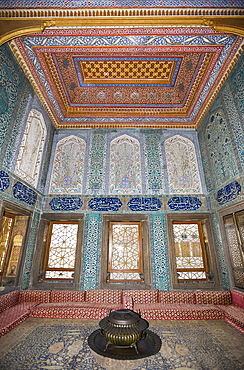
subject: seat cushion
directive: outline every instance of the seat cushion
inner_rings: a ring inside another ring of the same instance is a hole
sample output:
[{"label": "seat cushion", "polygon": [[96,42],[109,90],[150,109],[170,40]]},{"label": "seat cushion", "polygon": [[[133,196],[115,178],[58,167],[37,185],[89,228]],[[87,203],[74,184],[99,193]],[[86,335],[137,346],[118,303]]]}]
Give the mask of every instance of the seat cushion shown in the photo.
[{"label": "seat cushion", "polygon": [[224,305],[228,305],[232,304],[232,299],[231,292],[229,291],[203,291],[197,290],[196,292],[195,290],[196,303],[199,304],[205,304]]},{"label": "seat cushion", "polygon": [[194,292],[186,291],[159,291],[158,294],[158,301],[161,303],[170,304],[179,303],[188,304],[192,304],[196,303],[195,300],[195,296]]},{"label": "seat cushion", "polygon": [[9,308],[17,304],[19,300],[19,290],[17,290],[6,294],[0,295],[0,313]]},{"label": "seat cushion", "polygon": [[62,302],[84,302],[85,300],[85,292],[83,291],[51,291],[50,296],[50,301],[51,303]]},{"label": "seat cushion", "polygon": [[97,290],[88,290],[86,291],[85,300],[87,302],[108,303],[113,304],[121,304],[122,302],[122,290],[99,289]]},{"label": "seat cushion", "polygon": [[133,304],[137,304],[138,303],[142,304],[142,303],[146,304],[159,302],[158,301],[158,290],[154,289],[155,290],[141,290],[137,289],[139,290],[124,290],[123,292],[123,296],[133,297],[132,298]]},{"label": "seat cushion", "polygon": [[231,290],[232,299],[234,304],[244,309],[244,292],[239,291],[235,290]]},{"label": "seat cushion", "polygon": [[150,304],[150,308],[146,306],[141,308],[139,313],[140,313],[142,318],[150,320],[150,319],[155,320],[183,320],[222,319],[224,318],[224,313],[217,307],[213,305],[202,305],[180,304],[171,305],[161,304],[155,304],[154,307]]},{"label": "seat cushion", "polygon": [[19,296],[19,302],[33,302],[42,303],[49,302],[50,300],[50,291],[34,290],[21,290]]},{"label": "seat cushion", "polygon": [[33,303],[28,302],[30,303],[24,303],[18,304],[14,306],[3,311],[0,316],[0,337],[2,336],[11,330],[22,322],[27,318],[28,318],[30,313],[30,309],[34,307]]}]

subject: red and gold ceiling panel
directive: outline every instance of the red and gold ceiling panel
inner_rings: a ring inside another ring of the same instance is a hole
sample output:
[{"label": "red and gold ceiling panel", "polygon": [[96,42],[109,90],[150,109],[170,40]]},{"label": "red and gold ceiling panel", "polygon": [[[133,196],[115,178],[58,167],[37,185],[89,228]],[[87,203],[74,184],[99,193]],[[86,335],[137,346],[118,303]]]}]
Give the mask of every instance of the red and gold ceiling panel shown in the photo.
[{"label": "red and gold ceiling panel", "polygon": [[22,58],[35,85],[37,91],[58,127],[117,126],[133,126],[195,127],[206,102],[212,98],[221,85],[221,79],[229,67],[242,42],[242,37],[229,34],[222,35],[207,27],[172,28],[124,29],[98,29],[45,31],[41,34],[27,36],[16,39],[11,45],[19,59]]}]

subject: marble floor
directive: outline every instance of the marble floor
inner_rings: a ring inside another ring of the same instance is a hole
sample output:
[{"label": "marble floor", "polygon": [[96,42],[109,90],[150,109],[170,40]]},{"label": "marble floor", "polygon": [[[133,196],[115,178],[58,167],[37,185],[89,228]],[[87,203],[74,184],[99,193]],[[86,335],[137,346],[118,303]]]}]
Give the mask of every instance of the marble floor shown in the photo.
[{"label": "marble floor", "polygon": [[116,360],[96,354],[88,345],[87,339],[89,335],[99,327],[97,320],[86,320],[38,319],[30,318],[0,339],[0,370],[39,370],[43,369],[52,370],[82,370],[185,370],[244,370],[244,335],[223,320],[155,321],[149,321],[149,329],[158,335],[163,342],[159,352],[149,357],[135,360]]}]

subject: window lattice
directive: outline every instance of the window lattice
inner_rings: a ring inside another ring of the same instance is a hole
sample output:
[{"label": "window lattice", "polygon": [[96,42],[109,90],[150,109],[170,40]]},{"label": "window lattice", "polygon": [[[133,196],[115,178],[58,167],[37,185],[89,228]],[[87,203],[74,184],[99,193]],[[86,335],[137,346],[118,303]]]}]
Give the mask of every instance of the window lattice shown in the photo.
[{"label": "window lattice", "polygon": [[139,273],[142,272],[141,267],[141,256],[140,239],[140,235],[139,224],[119,224],[112,224],[110,247],[110,255],[109,264],[110,280],[141,280]]},{"label": "window lattice", "polygon": [[49,251],[47,266],[45,276],[45,278],[73,279],[73,276],[75,264],[75,257],[77,240],[78,224],[69,224],[62,223],[58,224],[52,224],[52,230]]},{"label": "window lattice", "polygon": [[201,241],[200,237],[198,224],[194,223],[190,224],[173,224],[174,242],[176,261],[178,279],[186,280],[201,279],[206,279],[206,276],[203,255]]}]

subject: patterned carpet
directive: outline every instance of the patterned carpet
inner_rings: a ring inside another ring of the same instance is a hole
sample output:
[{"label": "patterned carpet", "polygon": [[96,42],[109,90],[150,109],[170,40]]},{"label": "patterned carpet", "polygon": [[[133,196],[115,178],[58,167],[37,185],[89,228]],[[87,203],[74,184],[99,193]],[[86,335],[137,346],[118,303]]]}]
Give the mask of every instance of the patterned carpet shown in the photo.
[{"label": "patterned carpet", "polygon": [[150,321],[149,329],[159,335],[162,341],[162,347],[156,355],[137,360],[116,360],[100,356],[93,352],[87,344],[87,338],[93,331],[99,328],[97,320],[86,320],[36,319],[30,318],[0,339],[0,370],[39,370],[43,369],[52,370],[82,370],[186,370],[190,369],[199,370],[244,370],[244,336],[234,328],[224,321],[220,320],[184,321]]}]

